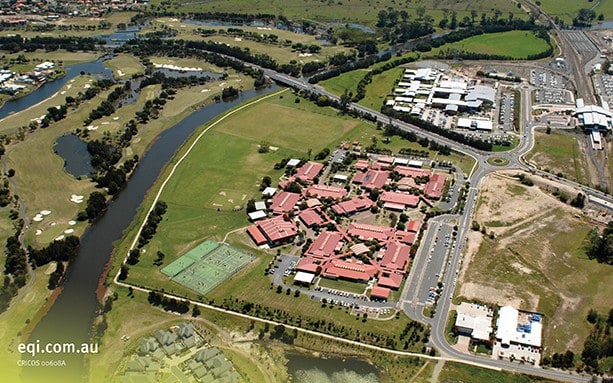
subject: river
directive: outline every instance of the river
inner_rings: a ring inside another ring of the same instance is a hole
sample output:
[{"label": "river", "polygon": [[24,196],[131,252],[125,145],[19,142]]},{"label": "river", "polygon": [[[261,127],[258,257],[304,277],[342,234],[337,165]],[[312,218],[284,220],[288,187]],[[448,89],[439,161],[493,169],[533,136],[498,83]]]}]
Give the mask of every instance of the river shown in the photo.
[{"label": "river", "polygon": [[8,100],[0,109],[0,119],[17,112],[21,111],[49,98],[62,89],[66,82],[80,74],[81,72],[88,73],[94,73],[99,74],[104,77],[112,77],[112,71],[105,67],[103,63],[104,57],[95,61],[73,65],[65,67],[66,75],[60,79],[51,82],[47,82],[43,84],[37,89],[25,96],[18,98]]},{"label": "river", "polygon": [[[50,342],[73,342],[79,344],[89,341],[91,327],[99,306],[96,296],[96,290],[101,275],[113,251],[113,242],[120,239],[123,232],[133,220],[137,209],[143,201],[147,191],[155,182],[164,166],[195,129],[228,110],[255,97],[268,93],[278,88],[273,87],[262,90],[251,90],[243,92],[234,100],[210,105],[193,113],[171,128],[162,133],[149,150],[142,158],[127,186],[109,205],[107,213],[87,230],[81,240],[81,247],[78,255],[68,269],[62,292],[47,314],[39,323],[32,334],[29,341],[44,344]],[[38,355],[37,359],[66,360],[68,367],[61,368],[24,369],[27,374],[28,382],[37,380],[74,382],[85,381],[86,369],[83,365],[82,355],[59,354],[51,355]]]}]

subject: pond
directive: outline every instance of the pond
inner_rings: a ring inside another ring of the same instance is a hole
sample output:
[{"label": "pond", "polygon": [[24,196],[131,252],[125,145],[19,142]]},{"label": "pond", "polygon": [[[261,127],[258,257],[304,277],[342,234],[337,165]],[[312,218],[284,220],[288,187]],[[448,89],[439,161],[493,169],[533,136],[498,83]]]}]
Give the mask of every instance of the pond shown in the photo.
[{"label": "pond", "polygon": [[58,138],[54,147],[54,152],[64,159],[64,167],[65,171],[75,177],[89,176],[95,172],[95,171],[91,164],[91,156],[87,149],[87,144],[74,134],[67,134]]},{"label": "pond", "polygon": [[291,353],[286,355],[288,362],[287,367],[289,375],[294,383],[342,383],[346,382],[357,383],[380,383],[379,372],[376,367],[363,360],[355,358],[318,358],[303,354]]}]

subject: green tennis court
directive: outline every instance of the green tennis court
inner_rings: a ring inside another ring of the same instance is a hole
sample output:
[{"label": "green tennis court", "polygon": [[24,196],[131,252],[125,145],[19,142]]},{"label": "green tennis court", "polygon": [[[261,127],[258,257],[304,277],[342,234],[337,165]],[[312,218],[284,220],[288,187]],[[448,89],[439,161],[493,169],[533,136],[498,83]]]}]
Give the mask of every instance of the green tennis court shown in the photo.
[{"label": "green tennis court", "polygon": [[170,276],[172,280],[201,294],[206,294],[237,272],[255,258],[253,254],[242,252],[228,245],[223,244],[221,245],[213,241],[207,240],[167,266],[161,271],[166,275]]}]

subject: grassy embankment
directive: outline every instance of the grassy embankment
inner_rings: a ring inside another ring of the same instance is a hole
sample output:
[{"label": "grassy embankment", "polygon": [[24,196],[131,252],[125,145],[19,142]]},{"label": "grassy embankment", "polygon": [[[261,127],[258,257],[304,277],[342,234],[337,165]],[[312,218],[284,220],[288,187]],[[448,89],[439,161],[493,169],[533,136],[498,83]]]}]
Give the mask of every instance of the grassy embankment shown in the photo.
[{"label": "grassy embankment", "polygon": [[[382,0],[374,6],[370,0],[355,0],[350,3],[340,2],[314,2],[306,4],[301,0],[274,0],[254,4],[243,0],[234,0],[221,3],[191,3],[187,4],[177,0],[173,0],[167,9],[177,12],[236,12],[236,9],[243,9],[249,3],[251,13],[282,14],[291,19],[303,20],[302,19],[344,23],[354,22],[371,25],[376,22],[379,11],[390,8],[399,10],[397,2],[393,0]],[[465,3],[459,3],[453,0],[442,0],[435,3],[421,1],[403,4],[402,9],[410,15],[416,15],[417,8],[424,8],[426,14],[434,18],[434,25],[438,25],[438,21],[443,17],[443,10],[456,10],[458,22],[465,16],[471,18],[471,8],[477,12],[476,22],[478,22],[481,14],[486,13],[490,18],[494,13],[495,9],[500,10],[505,17],[509,12],[513,12],[516,18],[527,18],[523,12],[517,8],[516,4],[502,0],[494,0],[490,1],[482,0],[472,1],[468,10]],[[164,5],[161,0],[153,0],[150,5],[155,6]]]},{"label": "grassy embankment", "polygon": [[539,168],[547,170],[554,174],[562,173],[566,177],[571,180],[584,184],[590,184],[589,171],[586,159],[582,153],[576,136],[563,132],[558,132],[554,130],[550,135],[536,129],[534,149],[525,157],[530,161],[536,164]]},{"label": "grassy embankment", "polygon": [[437,57],[437,54],[442,51],[453,50],[463,51],[471,53],[505,56],[515,59],[524,59],[531,55],[535,55],[547,50],[549,46],[546,41],[538,37],[532,31],[522,31],[518,30],[498,33],[489,33],[470,37],[466,39],[453,43],[449,43],[425,53],[424,56],[429,57]]},{"label": "grassy embankment", "polygon": [[[593,226],[576,217],[577,210],[563,204],[536,188],[521,185],[516,181],[510,180],[505,185],[480,193],[478,205],[475,215],[481,224],[487,226],[487,232],[495,232],[495,239],[482,235],[477,253],[472,257],[465,275],[466,286],[462,286],[461,292],[486,301],[510,302],[522,309],[535,310],[545,315],[543,341],[547,355],[572,349],[576,353],[581,351],[583,343],[591,328],[585,319],[590,307],[604,313],[610,308],[611,302],[607,287],[613,284],[613,276],[607,266],[586,258],[583,242]],[[504,213],[509,206],[522,206],[521,213]]]},{"label": "grassy embankment", "polygon": [[439,376],[438,382],[443,383],[459,383],[463,382],[480,383],[530,383],[537,382],[541,383],[552,382],[558,382],[530,375],[520,374],[522,375],[504,371],[498,371],[452,362],[445,362],[442,370]]}]

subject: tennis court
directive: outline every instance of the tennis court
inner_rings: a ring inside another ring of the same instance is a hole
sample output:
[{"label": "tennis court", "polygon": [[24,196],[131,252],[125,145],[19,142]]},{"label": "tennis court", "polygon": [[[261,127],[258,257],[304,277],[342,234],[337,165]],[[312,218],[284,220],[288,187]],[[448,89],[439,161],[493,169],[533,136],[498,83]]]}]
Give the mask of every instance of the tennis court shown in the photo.
[{"label": "tennis court", "polygon": [[167,266],[161,271],[166,275],[170,276],[172,280],[201,294],[206,294],[237,272],[255,258],[253,254],[242,252],[228,245],[222,244],[207,240]]}]

